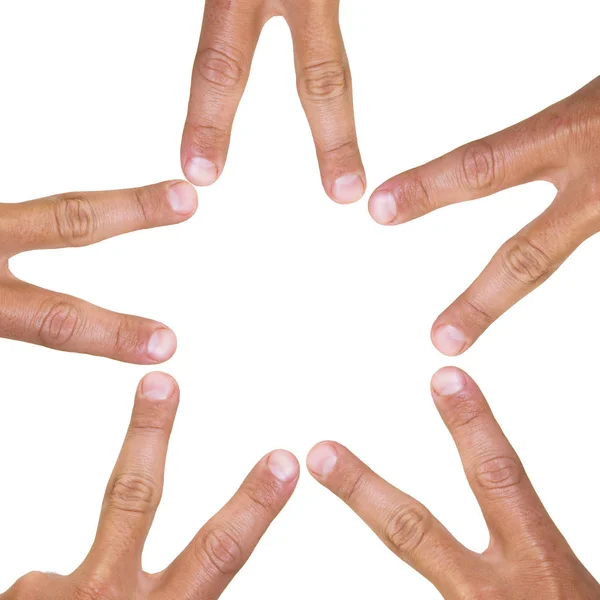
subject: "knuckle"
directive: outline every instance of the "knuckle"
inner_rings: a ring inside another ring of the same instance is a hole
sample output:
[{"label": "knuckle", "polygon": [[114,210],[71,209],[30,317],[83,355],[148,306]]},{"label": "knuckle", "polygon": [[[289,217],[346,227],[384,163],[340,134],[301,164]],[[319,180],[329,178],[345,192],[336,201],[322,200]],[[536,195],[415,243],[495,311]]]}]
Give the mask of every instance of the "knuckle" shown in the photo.
[{"label": "knuckle", "polygon": [[498,182],[500,178],[499,173],[499,155],[488,142],[480,141],[472,144],[468,145],[464,151],[462,159],[462,168],[464,179],[468,188],[472,190],[481,192],[492,189]]},{"label": "knuckle", "polygon": [[395,191],[397,200],[408,208],[416,207],[422,209],[428,212],[436,208],[433,204],[428,190],[420,176],[416,172],[404,178]]},{"label": "knuckle", "polygon": [[152,479],[146,475],[127,473],[122,473],[115,476],[109,486],[107,494],[107,504],[110,508],[125,512],[141,514],[145,514],[153,512],[160,501],[158,487]]},{"label": "knuckle", "polygon": [[300,92],[313,102],[328,101],[344,96],[350,90],[350,74],[348,66],[343,62],[339,60],[332,60],[311,64],[305,67],[300,75],[299,82]]},{"label": "knuckle", "polygon": [[279,493],[279,488],[275,482],[269,482],[258,480],[259,481],[246,482],[241,489],[242,493],[247,500],[247,509],[252,513],[261,516],[272,513]]},{"label": "knuckle", "polygon": [[140,325],[135,317],[124,315],[119,315],[114,332],[114,337],[113,350],[116,355],[120,356],[125,355],[129,355],[133,353],[144,353],[144,337],[142,333]]},{"label": "knuckle", "polygon": [[385,537],[388,543],[399,556],[406,556],[414,553],[416,549],[420,546],[427,535],[431,527],[431,516],[425,508],[415,502],[414,504],[397,508],[386,526],[385,533]]},{"label": "knuckle", "polygon": [[463,300],[468,312],[466,318],[468,322],[482,328],[487,328],[495,320],[487,307],[476,297],[464,297]]},{"label": "knuckle", "polygon": [[54,206],[54,214],[58,235],[65,245],[70,246],[80,246],[88,244],[93,238],[95,227],[95,216],[90,202],[83,196],[63,196],[56,199]]},{"label": "knuckle", "polygon": [[200,50],[197,57],[195,69],[197,73],[201,78],[219,88],[226,89],[236,87],[242,80],[244,72],[243,61],[241,54],[230,47],[225,47],[221,50],[210,48],[205,48]]},{"label": "knuckle", "polygon": [[71,597],[74,600],[119,600],[122,596],[114,583],[102,577],[93,577],[77,583],[72,591]]},{"label": "knuckle", "polygon": [[489,492],[505,492],[518,486],[521,482],[524,476],[524,469],[519,461],[511,457],[497,457],[486,460],[477,466],[475,472],[475,481],[480,488]]},{"label": "knuckle", "polygon": [[202,154],[216,147],[221,148],[227,147],[229,143],[230,135],[229,131],[221,127],[214,123],[200,122],[193,122],[189,124],[191,135],[191,148],[195,153]]},{"label": "knuckle", "polygon": [[213,529],[199,541],[196,552],[199,563],[207,568],[223,575],[229,576],[234,574],[241,569],[243,562],[243,554],[240,542],[236,538],[232,533],[220,528]]},{"label": "knuckle", "polygon": [[460,393],[452,399],[452,407],[447,419],[449,427],[455,431],[471,427],[475,425],[477,421],[481,418],[483,413],[481,405],[468,393]]},{"label": "knuckle", "polygon": [[501,252],[503,264],[510,278],[528,286],[532,286],[542,282],[549,277],[553,269],[553,262],[548,254],[530,240],[525,237],[516,237],[505,245]]},{"label": "knuckle", "polygon": [[365,481],[364,472],[358,468],[341,473],[341,482],[338,489],[337,494],[345,503],[350,504],[360,495],[363,490]]},{"label": "knuckle", "polygon": [[46,587],[48,580],[48,575],[40,572],[32,572],[25,575],[15,582],[10,591],[10,596],[6,596],[20,600],[36,600],[39,596],[39,592]]},{"label": "knuckle", "polygon": [[38,337],[43,345],[54,348],[64,346],[72,339],[80,325],[81,319],[78,310],[73,304],[68,301],[60,299],[52,299],[45,302],[39,310],[35,320],[40,323],[38,330]]}]

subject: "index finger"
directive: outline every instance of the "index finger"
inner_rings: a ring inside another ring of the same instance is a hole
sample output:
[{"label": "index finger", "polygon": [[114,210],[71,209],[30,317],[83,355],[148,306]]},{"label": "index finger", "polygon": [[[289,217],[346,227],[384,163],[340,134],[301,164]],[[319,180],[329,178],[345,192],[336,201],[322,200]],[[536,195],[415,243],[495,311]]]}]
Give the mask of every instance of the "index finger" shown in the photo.
[{"label": "index finger", "polygon": [[307,464],[311,473],[318,481],[342,500],[370,527],[392,552],[427,578],[441,591],[445,589],[455,589],[464,583],[461,573],[468,572],[466,565],[475,559],[475,555],[462,546],[425,507],[378,476],[347,449],[339,444],[326,441],[314,447],[308,455]]},{"label": "index finger", "polygon": [[534,540],[539,538],[540,528],[548,529],[551,521],[532,485],[515,451],[500,428],[480,390],[470,377],[461,370],[449,367],[439,371],[432,379],[432,393],[437,407],[457,446],[470,485],[480,505],[493,539],[506,546],[524,539]]},{"label": "index finger", "polygon": [[394,177],[383,184],[374,192],[369,201],[369,212],[375,221],[383,225],[397,225],[419,217],[445,206],[461,202],[483,198],[505,189],[537,180],[556,181],[558,169],[567,161],[564,149],[560,144],[556,144],[551,122],[547,115],[552,107],[518,124],[497,133],[467,144],[435,160]]},{"label": "index finger", "polygon": [[0,205],[0,251],[10,256],[26,251],[90,245],[106,239],[134,231],[179,223],[190,218],[197,208],[197,195],[193,186],[183,181],[170,181],[143,187],[112,191],[67,193],[21,203]]},{"label": "index finger", "polygon": [[142,550],[161,498],[167,449],[179,399],[179,390],[175,381],[168,375],[161,373],[151,373],[142,380],[138,388],[131,420],[123,446],[105,493],[96,539],[85,564],[105,570],[116,576],[120,574],[129,577],[132,569],[141,570]]},{"label": "index finger", "polygon": [[284,507],[296,487],[299,475],[299,466],[295,457],[287,451],[277,450],[264,457],[256,466],[227,505],[204,526],[185,550],[161,576],[164,583],[172,590],[174,597],[203,600],[217,599],[244,565],[273,521]]}]

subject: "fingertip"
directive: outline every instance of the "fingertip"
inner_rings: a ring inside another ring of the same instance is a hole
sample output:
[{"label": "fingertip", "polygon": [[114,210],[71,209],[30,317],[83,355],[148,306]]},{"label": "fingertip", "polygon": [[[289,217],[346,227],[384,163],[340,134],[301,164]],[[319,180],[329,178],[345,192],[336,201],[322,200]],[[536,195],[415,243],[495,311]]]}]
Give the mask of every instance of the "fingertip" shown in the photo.
[{"label": "fingertip", "polygon": [[207,159],[200,157],[191,157],[185,162],[183,170],[188,181],[197,186],[205,187],[214,184],[217,180],[220,174],[218,166],[213,162]]},{"label": "fingertip", "polygon": [[438,351],[447,356],[457,356],[465,352],[469,346],[467,338],[463,331],[451,325],[445,324],[435,326],[432,330],[431,338],[434,345]]},{"label": "fingertip", "polygon": [[282,483],[289,483],[299,478],[300,468],[299,463],[296,457],[290,452],[286,450],[275,450],[268,455],[266,462],[271,473]]},{"label": "fingertip", "polygon": [[187,182],[183,181],[175,181],[170,186],[168,190],[168,200],[171,207],[174,212],[179,215],[189,217],[197,210],[198,204],[198,196],[194,187]]},{"label": "fingertip", "polygon": [[397,217],[398,209],[395,197],[389,190],[378,190],[370,197],[368,205],[368,209],[371,216],[378,224],[385,225],[389,225],[393,223]]},{"label": "fingertip", "polygon": [[434,394],[443,397],[449,397],[457,394],[464,390],[468,383],[466,375],[463,371],[455,367],[444,367],[434,374],[431,381],[431,389]]},{"label": "fingertip", "polygon": [[173,397],[178,391],[178,385],[174,378],[167,374],[162,372],[153,372],[146,375],[141,381],[139,386],[140,394],[147,399],[161,401],[167,400]]},{"label": "fingertip", "polygon": [[366,189],[366,183],[363,175],[356,173],[344,174],[335,181],[332,187],[331,197],[336,202],[340,204],[351,204],[357,202],[364,196]]},{"label": "fingertip", "polygon": [[163,327],[164,328],[157,329],[151,336],[148,343],[147,352],[149,359],[156,363],[160,363],[165,362],[171,358],[175,353],[177,348],[177,339],[174,333],[170,329]]},{"label": "fingertip", "polygon": [[306,462],[308,470],[314,477],[319,478],[325,477],[331,473],[337,465],[339,458],[339,453],[336,446],[333,442],[321,442],[312,448],[307,457]]}]

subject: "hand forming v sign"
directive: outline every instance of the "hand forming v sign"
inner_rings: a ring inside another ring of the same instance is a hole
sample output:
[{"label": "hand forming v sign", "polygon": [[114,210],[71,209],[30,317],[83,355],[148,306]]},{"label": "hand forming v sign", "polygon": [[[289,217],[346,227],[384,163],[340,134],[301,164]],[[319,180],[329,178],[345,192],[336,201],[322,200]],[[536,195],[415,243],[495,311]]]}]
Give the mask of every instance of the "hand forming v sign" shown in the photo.
[{"label": "hand forming v sign", "polygon": [[186,182],[172,181],[146,187],[119,191],[65,194],[18,204],[0,204],[0,337],[28,342],[66,351],[90,354],[138,364],[156,364],[168,360],[176,350],[176,336],[162,324],[137,317],[110,312],[71,297],[41,289],[18,280],[9,270],[9,259],[25,251],[90,245],[111,237],[137,230],[179,223],[190,218],[197,208],[197,196],[193,187]]},{"label": "hand forming v sign", "polygon": [[142,571],[142,554],[145,542],[161,498],[167,447],[179,400],[179,390],[174,380],[163,373],[152,373],[143,379],[138,389],[129,429],[120,455],[106,491],[96,538],[90,552],[80,567],[70,576],[64,577],[54,574],[32,573],[22,578],[8,591],[0,596],[0,600],[65,600],[160,599],[216,600],[243,566],[269,526],[285,505],[296,487],[300,470],[297,460],[285,450],[274,451],[259,462],[230,502],[202,528],[190,544],[168,568],[159,574],[150,575]]},{"label": "hand forming v sign", "polygon": [[317,480],[347,503],[374,531],[393,552],[432,582],[447,600],[600,600],[600,586],[580,563],[545,510],[518,458],[493,416],[481,392],[470,378],[458,369],[444,368],[433,377],[432,386],[434,400],[458,448],[469,483],[481,507],[491,535],[490,545],[483,554],[477,554],[463,547],[424,506],[384,481],[345,448],[329,441],[317,445],[308,456],[308,467]]},{"label": "hand forming v sign", "polygon": [[582,242],[600,230],[600,77],[576,93],[523,122],[496,134],[464,146],[434,161],[406,172],[384,183],[371,197],[369,207],[372,217],[381,224],[392,225],[403,223],[450,204],[481,198],[507,188],[536,180],[547,180],[558,188],[556,199],[548,209],[503,246],[480,276],[436,321],[432,330],[433,343],[444,354],[457,355],[468,349],[489,326],[507,310],[548,278]]},{"label": "hand forming v sign", "polygon": [[358,147],[354,116],[350,70],[338,21],[340,0],[206,0],[203,28],[193,71],[190,103],[182,141],[181,158],[183,170],[188,180],[197,185],[210,185],[218,178],[224,168],[234,118],[248,79],[255,49],[262,29],[267,21],[274,16],[284,16],[292,31],[299,94],[313,133],[324,187],[330,197],[341,204],[358,201],[365,193],[366,179]]}]

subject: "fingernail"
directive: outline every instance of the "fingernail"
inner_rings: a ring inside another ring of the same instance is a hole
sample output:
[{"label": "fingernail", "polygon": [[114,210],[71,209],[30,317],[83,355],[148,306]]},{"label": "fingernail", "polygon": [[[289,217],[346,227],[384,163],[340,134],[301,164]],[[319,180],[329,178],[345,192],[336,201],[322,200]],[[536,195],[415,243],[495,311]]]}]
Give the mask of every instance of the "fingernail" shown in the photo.
[{"label": "fingernail", "polygon": [[445,325],[436,329],[433,335],[433,342],[435,346],[439,351],[448,356],[455,356],[460,354],[465,348],[467,344],[467,340],[462,331],[451,325]]},{"label": "fingernail", "polygon": [[365,192],[365,185],[361,176],[355,174],[347,174],[337,179],[334,183],[332,193],[335,200],[340,203],[346,204],[353,203],[361,199]]},{"label": "fingernail", "polygon": [[276,478],[282,482],[289,482],[293,480],[298,476],[299,470],[298,462],[292,454],[284,450],[278,450],[271,453],[268,458],[267,464],[271,472]]},{"label": "fingernail", "polygon": [[197,195],[195,189],[187,183],[183,182],[177,182],[170,187],[168,191],[168,200],[174,212],[181,215],[189,215],[197,208]]},{"label": "fingernail", "polygon": [[451,396],[461,391],[466,385],[466,379],[464,375],[460,370],[453,367],[448,367],[442,369],[435,374],[432,379],[432,388],[439,396]]},{"label": "fingernail", "polygon": [[184,172],[188,180],[192,183],[199,186],[208,186],[212,184],[217,180],[218,174],[218,167],[212,162],[206,159],[199,157],[194,157],[187,160],[184,168]]},{"label": "fingernail", "polygon": [[369,211],[373,219],[379,224],[386,225],[394,221],[397,215],[397,207],[395,199],[392,193],[388,191],[380,191],[375,193],[374,193],[369,202]]},{"label": "fingernail", "polygon": [[165,400],[169,398],[173,395],[175,387],[172,378],[163,373],[154,372],[146,375],[142,381],[141,392],[147,398],[155,400]]},{"label": "fingernail", "polygon": [[325,443],[318,445],[312,449],[307,458],[307,465],[310,471],[317,476],[324,477],[331,473],[337,464],[338,458],[337,450],[330,444]]},{"label": "fingernail", "polygon": [[148,344],[148,356],[153,360],[157,362],[163,362],[172,357],[175,352],[177,345],[177,340],[175,334],[169,329],[164,328],[156,330],[151,337]]}]

